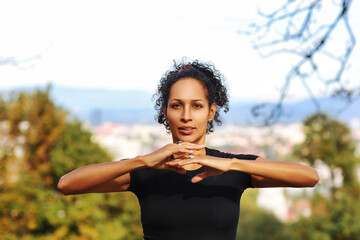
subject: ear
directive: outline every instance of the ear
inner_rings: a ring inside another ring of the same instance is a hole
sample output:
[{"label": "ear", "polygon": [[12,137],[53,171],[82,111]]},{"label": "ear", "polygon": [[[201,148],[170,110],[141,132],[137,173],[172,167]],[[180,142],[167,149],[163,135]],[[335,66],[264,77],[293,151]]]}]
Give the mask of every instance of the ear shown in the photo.
[{"label": "ear", "polygon": [[215,116],[215,112],[216,114],[217,107],[216,103],[212,103],[210,107],[208,121],[214,120],[213,119]]},{"label": "ear", "polygon": [[166,122],[167,120],[167,107],[166,109],[165,105],[162,106],[162,111],[164,115]]}]

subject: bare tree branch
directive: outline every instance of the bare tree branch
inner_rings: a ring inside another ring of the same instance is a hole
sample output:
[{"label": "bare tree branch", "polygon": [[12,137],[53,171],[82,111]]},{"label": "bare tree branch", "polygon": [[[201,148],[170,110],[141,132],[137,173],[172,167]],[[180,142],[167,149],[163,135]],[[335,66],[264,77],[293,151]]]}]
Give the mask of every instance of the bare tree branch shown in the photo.
[{"label": "bare tree branch", "polygon": [[[19,59],[14,57],[4,58],[0,58],[0,66],[3,66],[10,65],[16,68],[21,69],[26,69],[34,66],[34,60],[36,60],[40,59],[40,55],[25,59]],[[31,64],[29,67],[28,64],[31,63]]]},{"label": "bare tree branch", "polygon": [[46,52],[48,51],[51,46],[50,44],[48,48],[47,48],[42,52],[38,54],[24,59],[20,59],[16,57],[10,57],[4,58],[0,57],[0,67],[3,66],[10,65],[16,68],[21,69],[26,69],[34,67],[36,65],[36,61],[40,60],[45,53]]},{"label": "bare tree branch", "polygon": [[[356,40],[350,22],[349,24],[348,14],[351,6],[352,0],[342,0],[337,5],[338,9],[338,13],[331,18],[327,19],[322,18],[321,14],[324,8],[324,4],[332,4],[321,0],[293,0],[287,2],[274,11],[268,14],[258,10],[258,14],[266,19],[263,24],[253,23],[248,27],[251,30],[239,32],[254,37],[254,48],[258,50],[261,56],[270,57],[276,54],[289,54],[298,57],[298,61],[289,71],[285,78],[284,83],[281,89],[279,98],[276,104],[269,108],[268,104],[261,104],[254,107],[253,112],[254,116],[263,118],[264,124],[268,125],[279,120],[283,113],[283,103],[287,96],[291,83],[296,79],[300,81],[308,94],[317,110],[320,111],[320,104],[316,99],[307,81],[306,80],[315,75],[327,86],[332,84],[341,82],[343,74],[347,67],[352,52],[356,44]],[[338,36],[334,32],[341,27],[340,23],[344,23],[347,35],[347,40],[343,41],[344,52],[334,52],[329,43]],[[324,63],[323,58],[338,62],[338,68],[334,69],[334,73],[332,77],[323,78],[321,72],[321,67]],[[346,91],[342,88],[335,92],[334,96],[346,95],[348,100],[360,93],[354,89],[352,93]],[[323,56],[319,59],[317,56]]]}]

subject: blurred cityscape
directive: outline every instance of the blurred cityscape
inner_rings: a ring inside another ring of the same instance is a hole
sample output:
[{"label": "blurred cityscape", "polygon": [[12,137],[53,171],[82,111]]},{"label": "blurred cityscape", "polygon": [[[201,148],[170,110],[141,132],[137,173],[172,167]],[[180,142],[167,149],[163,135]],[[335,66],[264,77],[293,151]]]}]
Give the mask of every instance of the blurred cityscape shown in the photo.
[{"label": "blurred cityscape", "polygon": [[[278,124],[268,127],[243,126],[228,124],[216,128],[215,132],[207,136],[206,144],[208,148],[214,148],[225,152],[236,153],[245,153],[258,155],[273,160],[286,160],[291,161],[288,156],[290,156],[295,145],[301,143],[304,139],[304,134],[301,123],[294,123],[292,124]],[[133,157],[149,153],[167,144],[172,142],[170,134],[166,133],[165,127],[161,125],[139,124],[124,124],[107,122],[95,127],[91,128],[94,134],[92,139],[97,142],[111,153],[115,160]],[[309,196],[315,191],[325,191],[319,186],[325,186],[330,177],[329,170],[327,166],[319,161],[316,167],[319,173],[321,184],[313,189],[279,188],[259,189],[259,194],[257,200],[257,204],[262,207],[273,212],[280,219],[286,222],[295,220],[299,215],[308,216],[311,214],[311,206],[308,198],[294,202],[290,199],[306,194],[305,195]],[[352,132],[352,136],[357,145],[357,155],[359,155],[360,143],[360,118],[354,118],[349,123]],[[342,181],[340,174],[338,183],[341,187]],[[360,170],[357,175],[360,177]]]}]

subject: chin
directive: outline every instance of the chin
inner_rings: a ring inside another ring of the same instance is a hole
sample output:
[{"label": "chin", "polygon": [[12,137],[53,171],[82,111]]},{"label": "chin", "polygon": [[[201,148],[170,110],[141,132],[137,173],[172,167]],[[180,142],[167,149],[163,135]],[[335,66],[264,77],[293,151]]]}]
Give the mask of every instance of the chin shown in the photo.
[{"label": "chin", "polygon": [[200,142],[201,140],[201,139],[194,136],[180,136],[179,139],[180,140],[185,142],[194,143],[196,144]]},{"label": "chin", "polygon": [[186,136],[182,135],[178,135],[174,138],[178,140],[176,141],[190,142],[194,142],[195,140],[195,138],[190,136],[184,135]]}]

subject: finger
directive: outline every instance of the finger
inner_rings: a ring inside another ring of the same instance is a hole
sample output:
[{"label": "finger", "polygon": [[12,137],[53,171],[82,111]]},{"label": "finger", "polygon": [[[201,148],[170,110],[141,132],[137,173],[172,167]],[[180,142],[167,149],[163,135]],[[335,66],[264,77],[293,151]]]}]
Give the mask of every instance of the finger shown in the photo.
[{"label": "finger", "polygon": [[176,172],[180,174],[185,174],[186,172],[186,170],[184,168],[175,166],[171,166],[167,165],[166,168],[169,170]]},{"label": "finger", "polygon": [[189,145],[187,144],[182,145],[188,149],[195,150],[201,150],[205,148],[205,145],[190,144]]},{"label": "finger", "polygon": [[177,162],[171,161],[167,162],[166,161],[166,166],[175,167],[180,167],[180,166]]},{"label": "finger", "polygon": [[193,177],[191,180],[192,183],[197,183],[201,181],[210,176],[208,172],[204,172],[202,173],[201,173]]},{"label": "finger", "polygon": [[183,145],[179,145],[175,144],[174,147],[171,151],[172,152],[171,154],[176,158],[188,158],[191,153],[192,155],[194,151],[198,151],[204,148],[206,146],[202,145],[196,145],[192,144],[188,146],[187,147],[186,143]]},{"label": "finger", "polygon": [[173,155],[175,160],[180,159],[194,159],[195,155],[193,154],[196,154],[192,151],[188,152],[174,153]]},{"label": "finger", "polygon": [[187,154],[193,153],[193,150],[189,149],[181,148],[179,148],[175,150],[175,154],[176,152],[179,153],[179,152],[182,153],[189,153]]},{"label": "finger", "polygon": [[194,151],[192,150],[185,150],[181,149],[183,150],[174,151],[174,153],[172,155],[176,158],[180,157],[183,158],[184,158],[184,157],[188,159],[189,158],[193,158],[189,156],[192,156],[190,155],[194,156]]},{"label": "finger", "polygon": [[175,143],[173,144],[179,146],[186,148],[187,149],[200,150],[205,148],[205,145],[203,144],[199,145],[199,144],[190,143],[186,142],[184,142],[180,145]]},{"label": "finger", "polygon": [[192,159],[187,158],[187,159],[174,160],[176,161],[173,163],[177,163],[180,166],[182,166],[180,167],[188,165],[193,164],[199,164],[203,165],[203,161],[201,161],[197,159],[191,158]]},{"label": "finger", "polygon": [[200,164],[202,163],[197,160],[189,159],[187,156],[186,159],[178,158],[174,160],[168,162],[166,163],[172,166],[180,166],[180,167],[191,164]]},{"label": "finger", "polygon": [[177,160],[182,159],[182,160],[187,159],[189,159],[191,155],[194,156],[193,153],[192,149],[191,151],[187,152],[178,152],[173,154],[174,158],[173,160]]}]

